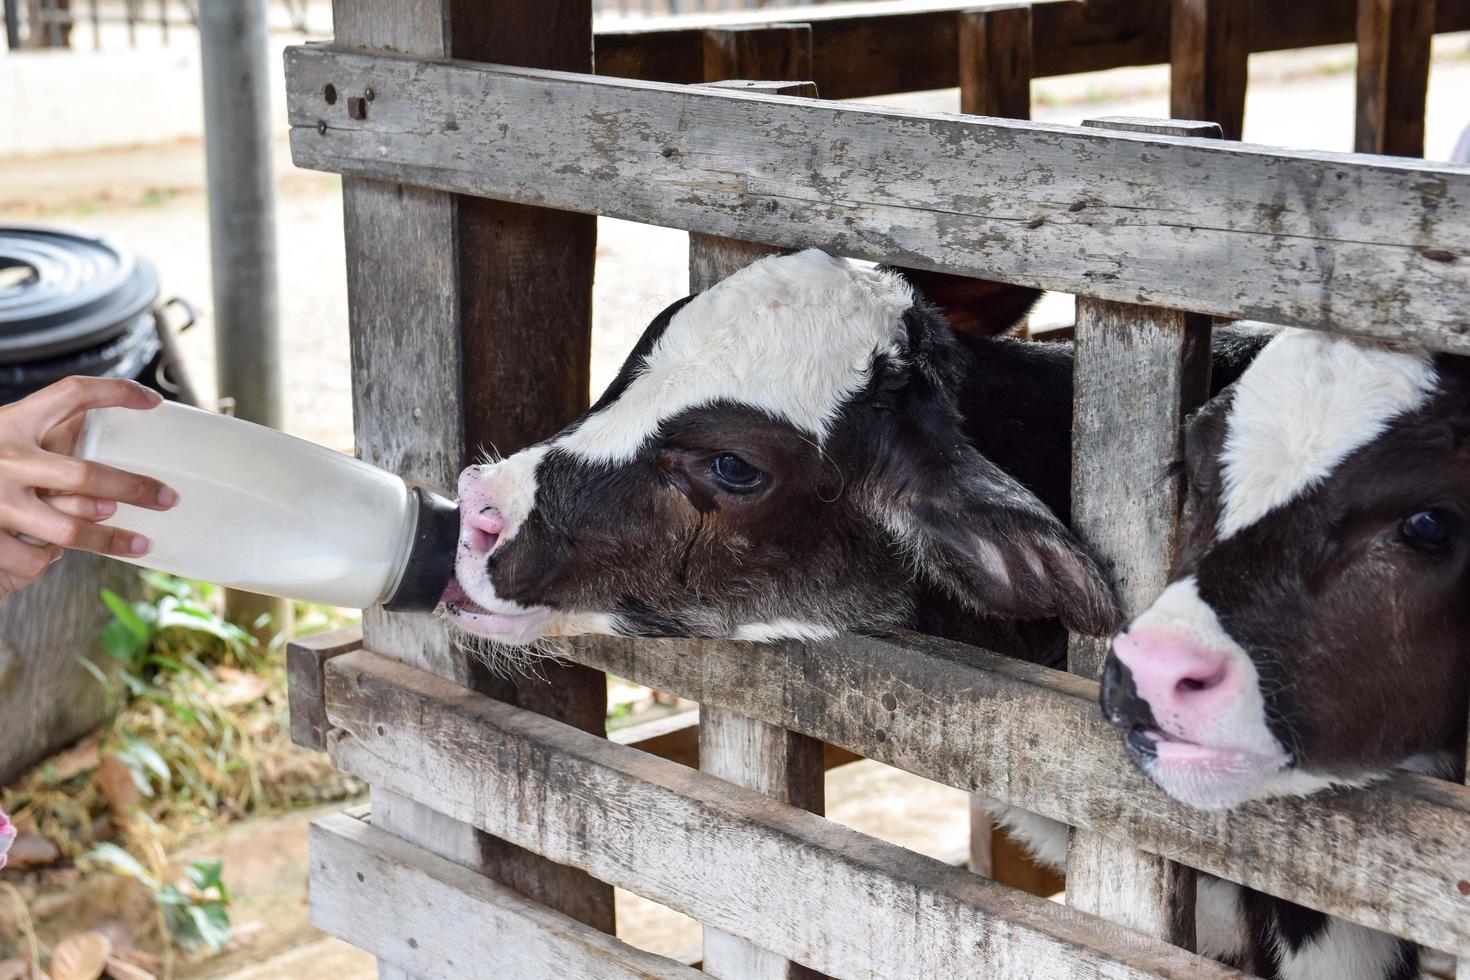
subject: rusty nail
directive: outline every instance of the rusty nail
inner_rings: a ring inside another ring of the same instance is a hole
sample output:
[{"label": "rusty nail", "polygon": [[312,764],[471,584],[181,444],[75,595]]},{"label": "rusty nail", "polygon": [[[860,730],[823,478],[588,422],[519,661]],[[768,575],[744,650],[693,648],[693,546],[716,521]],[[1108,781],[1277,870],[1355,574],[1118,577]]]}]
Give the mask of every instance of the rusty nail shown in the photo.
[{"label": "rusty nail", "polygon": [[324,86],[323,95],[326,104],[333,105],[337,102],[337,92],[333,84],[328,83]]},{"label": "rusty nail", "polygon": [[322,135],[326,134],[328,126],[325,120],[319,120],[317,124],[317,131]]},{"label": "rusty nail", "polygon": [[347,101],[348,116],[355,120],[364,120],[366,117],[366,100],[361,97],[349,97]]},{"label": "rusty nail", "polygon": [[375,92],[372,87],[368,87],[365,89],[364,96],[368,102],[375,100]]}]

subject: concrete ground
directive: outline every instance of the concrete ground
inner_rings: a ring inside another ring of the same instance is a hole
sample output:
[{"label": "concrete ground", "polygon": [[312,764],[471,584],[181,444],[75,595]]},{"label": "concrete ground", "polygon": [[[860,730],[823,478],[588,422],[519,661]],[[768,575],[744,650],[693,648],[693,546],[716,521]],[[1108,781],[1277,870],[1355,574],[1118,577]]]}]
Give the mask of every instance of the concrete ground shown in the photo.
[{"label": "concrete ground", "polygon": [[[107,102],[140,141],[167,135],[168,142],[103,151],[61,152],[41,138],[7,139],[9,124],[0,127],[0,223],[39,222],[68,226],[111,236],[157,264],[166,295],[180,294],[198,305],[201,322],[181,340],[189,371],[207,400],[215,397],[208,241],[201,144],[168,113],[191,111],[169,102],[197,67],[185,53],[157,62],[173,84],[151,85],[152,100]],[[286,351],[287,429],[345,452],[352,449],[346,298],[339,184],[334,177],[292,169],[283,139],[277,146],[283,342]],[[253,944],[210,966],[211,972],[236,978],[364,978],[374,975],[371,959],[312,932],[305,920],[303,817],[245,825],[217,844],[243,898],[236,921],[259,921]],[[593,391],[602,389],[643,327],[661,307],[685,293],[685,234],[604,218],[599,223]],[[1302,148],[1345,150],[1351,145],[1353,90],[1349,48],[1254,57],[1245,133],[1250,141]],[[945,858],[963,848],[968,828],[964,795],[867,762],[831,773],[828,790],[831,818]],[[1155,67],[1041,82],[1034,87],[1037,120],[1074,123],[1088,116],[1115,114],[1163,116],[1167,111],[1167,72]],[[1438,39],[1427,121],[1429,158],[1445,159],[1470,114],[1470,66],[1465,35]],[[629,895],[619,895],[619,914],[630,942],[670,954],[698,945],[698,925]],[[33,118],[45,117],[46,78],[87,76],[98,91],[116,82],[105,59],[88,62],[80,54],[65,73],[53,59],[42,69],[18,55],[0,59],[0,78],[26,76]],[[871,100],[910,107],[954,109],[958,95],[950,91]],[[1042,320],[1068,318],[1066,296],[1050,299]],[[69,126],[88,125],[67,115]]]}]

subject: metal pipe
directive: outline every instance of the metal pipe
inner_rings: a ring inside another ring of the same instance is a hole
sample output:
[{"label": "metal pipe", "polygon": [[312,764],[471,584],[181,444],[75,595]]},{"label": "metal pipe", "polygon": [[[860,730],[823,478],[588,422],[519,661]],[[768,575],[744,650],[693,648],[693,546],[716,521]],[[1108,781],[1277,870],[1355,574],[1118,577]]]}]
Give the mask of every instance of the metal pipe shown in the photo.
[{"label": "metal pipe", "polygon": [[[205,143],[218,385],[220,397],[232,399],[236,416],[279,429],[283,423],[277,258],[270,83],[276,77],[269,51],[267,0],[202,0],[198,9],[205,124]],[[284,602],[263,610],[276,614],[275,628],[286,628]],[[232,612],[255,613],[254,602],[231,603]]]}]

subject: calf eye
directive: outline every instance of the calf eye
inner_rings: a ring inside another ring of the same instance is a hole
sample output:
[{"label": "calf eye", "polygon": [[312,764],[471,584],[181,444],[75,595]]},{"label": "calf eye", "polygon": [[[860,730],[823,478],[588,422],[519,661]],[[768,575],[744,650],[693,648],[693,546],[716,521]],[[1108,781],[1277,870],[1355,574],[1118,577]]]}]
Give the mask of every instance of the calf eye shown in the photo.
[{"label": "calf eye", "polygon": [[1400,528],[1400,534],[1407,543],[1422,550],[1436,550],[1444,547],[1451,535],[1453,519],[1447,513],[1435,510],[1426,510],[1414,514],[1404,520]]},{"label": "calf eye", "polygon": [[722,488],[734,493],[750,493],[760,488],[765,480],[765,474],[739,456],[729,453],[722,453],[715,457],[711,466],[711,473],[714,479]]}]

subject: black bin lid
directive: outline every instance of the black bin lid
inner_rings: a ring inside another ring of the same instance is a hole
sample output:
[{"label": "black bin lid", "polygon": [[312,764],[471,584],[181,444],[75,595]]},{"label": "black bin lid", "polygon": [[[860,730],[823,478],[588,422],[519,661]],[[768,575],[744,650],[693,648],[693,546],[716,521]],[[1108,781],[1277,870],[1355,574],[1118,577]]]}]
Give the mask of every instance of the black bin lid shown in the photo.
[{"label": "black bin lid", "polygon": [[123,333],[136,317],[152,306],[159,290],[155,271],[148,262],[101,238],[49,228],[22,226],[0,226],[0,364],[15,364],[67,354],[103,343]]}]

